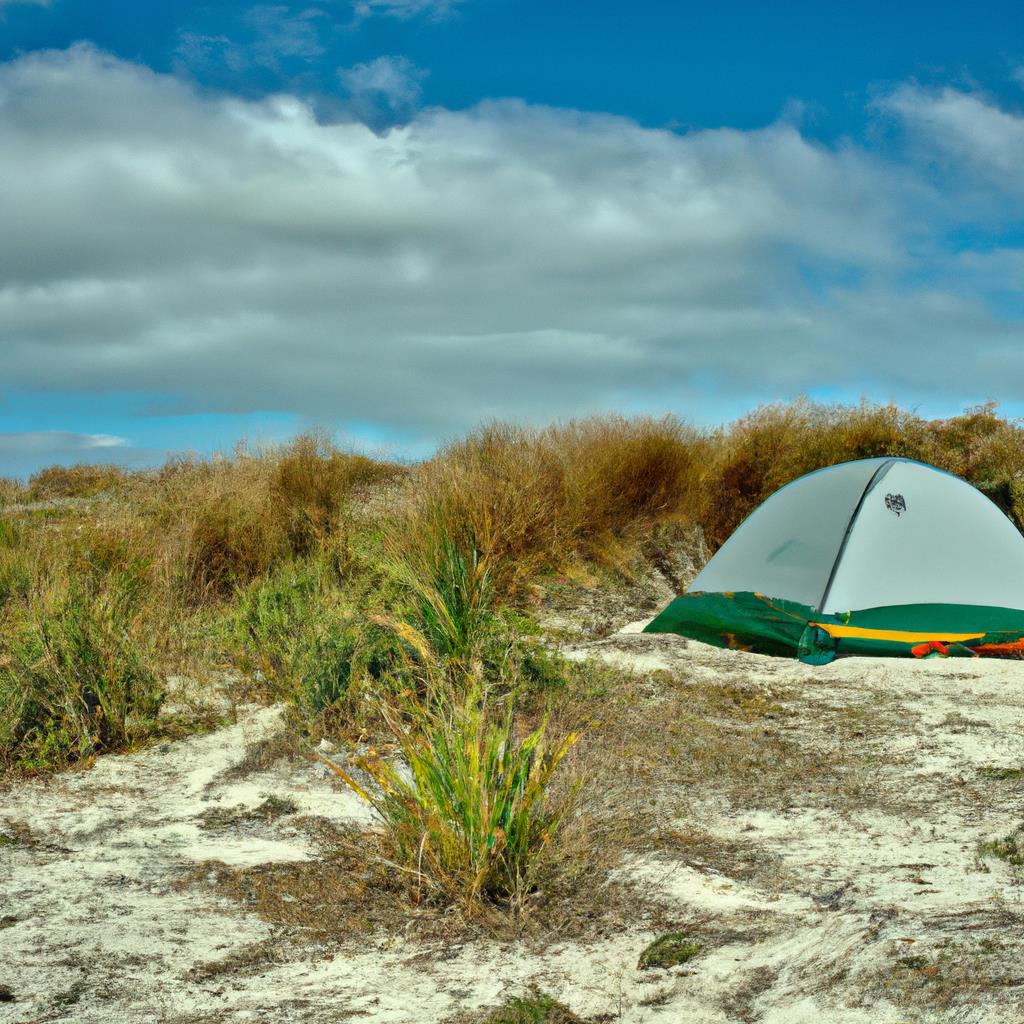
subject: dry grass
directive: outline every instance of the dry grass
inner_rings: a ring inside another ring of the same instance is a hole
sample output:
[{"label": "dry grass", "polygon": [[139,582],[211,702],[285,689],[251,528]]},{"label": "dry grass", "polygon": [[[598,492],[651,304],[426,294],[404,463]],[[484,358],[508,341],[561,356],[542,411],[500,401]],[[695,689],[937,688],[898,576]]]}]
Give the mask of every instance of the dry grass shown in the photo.
[{"label": "dry grass", "polygon": [[78,464],[69,467],[56,465],[41,469],[30,477],[28,489],[28,499],[34,501],[67,498],[90,497],[115,488],[125,480],[125,473],[114,465],[105,465]]},{"label": "dry grass", "polygon": [[608,416],[534,431],[495,423],[448,447],[413,475],[410,516],[398,525],[400,546],[431,545],[441,523],[445,534],[479,553],[492,568],[495,591],[503,598],[517,598],[542,571],[560,568],[578,557],[621,562],[624,547],[639,540],[654,524],[687,515],[698,485],[697,469],[706,445],[700,434],[671,418],[628,420]]},{"label": "dry grass", "polygon": [[20,481],[14,478],[4,477],[0,477],[0,508],[27,500],[28,492],[27,487]]},{"label": "dry grass", "polygon": [[950,419],[929,421],[891,405],[879,406],[863,403],[858,406],[827,405],[803,401],[762,407],[712,435],[699,507],[693,517],[702,524],[712,549],[717,548],[752,510],[781,486],[806,473],[843,461],[869,457],[902,456],[928,462],[966,479],[982,490],[1024,529],[1024,424],[999,417],[995,404],[978,407]]}]

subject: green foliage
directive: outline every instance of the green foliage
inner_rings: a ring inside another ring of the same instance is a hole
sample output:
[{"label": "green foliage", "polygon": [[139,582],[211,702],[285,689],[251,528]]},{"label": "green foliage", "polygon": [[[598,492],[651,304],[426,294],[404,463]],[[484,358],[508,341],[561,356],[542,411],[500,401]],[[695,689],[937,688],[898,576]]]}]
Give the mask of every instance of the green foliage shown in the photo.
[{"label": "green foliage", "polygon": [[640,954],[637,968],[642,970],[655,968],[666,969],[686,963],[702,953],[702,946],[684,932],[673,932],[661,936],[654,941]]},{"label": "green foliage", "polygon": [[0,757],[28,768],[62,764],[102,752],[126,749],[153,732],[163,695],[158,675],[152,670],[152,654],[140,639],[131,589],[112,586],[98,593],[86,593],[74,585],[55,595],[41,595],[10,615],[0,663]]},{"label": "green foliage", "polygon": [[311,717],[342,705],[349,698],[353,683],[369,679],[386,685],[400,659],[394,640],[388,632],[349,604],[325,562],[291,562],[241,593],[233,621],[233,645],[245,670],[257,670],[270,683],[275,696],[293,700]]},{"label": "green foliage", "polygon": [[505,1005],[482,1018],[481,1024],[582,1024],[581,1019],[570,1011],[566,1006],[546,994],[535,989],[525,996],[511,998]]},{"label": "green foliage", "polygon": [[0,614],[6,604],[13,599],[26,597],[31,587],[32,577],[31,553],[28,548],[29,540],[26,530],[17,522],[0,514]]},{"label": "green foliage", "polygon": [[980,857],[992,857],[1002,860],[1014,867],[1024,866],[1024,826],[1004,837],[979,843],[978,852]]},{"label": "green foliage", "polygon": [[336,765],[331,766],[357,792],[373,804],[386,825],[393,848],[392,859],[405,870],[417,896],[448,898],[471,910],[482,898],[519,906],[528,891],[536,863],[557,831],[568,803],[552,806],[547,793],[554,773],[578,737],[574,733],[551,745],[546,742],[547,720],[525,736],[517,737],[513,705],[509,701],[503,709],[491,707],[486,691],[473,686],[462,697],[406,704],[401,715],[385,704],[380,707],[403,761],[403,769],[371,753],[357,762],[374,782],[366,789]]}]

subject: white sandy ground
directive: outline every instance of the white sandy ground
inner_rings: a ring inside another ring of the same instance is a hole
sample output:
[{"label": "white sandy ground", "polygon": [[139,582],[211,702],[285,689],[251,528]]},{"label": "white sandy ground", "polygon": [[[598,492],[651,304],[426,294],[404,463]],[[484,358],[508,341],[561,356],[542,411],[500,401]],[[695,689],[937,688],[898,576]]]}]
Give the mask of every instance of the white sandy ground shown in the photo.
[{"label": "white sandy ground", "polygon": [[[187,978],[189,968],[216,961],[272,935],[272,927],[237,903],[220,902],[203,886],[175,886],[190,865],[213,859],[236,865],[309,858],[315,854],[290,815],[236,829],[201,830],[199,816],[211,808],[256,807],[267,794],[293,799],[300,814],[367,820],[367,811],[316,763],[284,764],[240,779],[230,773],[251,742],[280,728],[280,709],[247,708],[232,727],[124,757],[102,757],[94,768],[0,793],[0,827],[29,826],[37,844],[0,847],[0,980],[18,1000],[0,1004],[0,1021],[132,1024],[151,1021],[365,1022],[431,1024],[463,1011],[491,1006],[535,983],[582,1016],[635,1024],[650,1022],[802,1024],[893,1024],[935,1021],[1024,1022],[1024,906],[1017,875],[1000,860],[978,861],[977,842],[1011,832],[1024,818],[1022,782],[985,780],[979,768],[1024,766],[1024,662],[845,660],[820,668],[710,648],[675,637],[640,636],[636,626],[569,652],[575,657],[605,657],[643,673],[664,669],[698,678],[796,690],[790,727],[795,737],[822,706],[862,707],[866,716],[865,748],[879,754],[874,771],[909,811],[803,804],[796,790],[786,810],[771,811],[697,797],[688,818],[721,839],[742,841],[780,866],[771,884],[757,885],[663,856],[624,863],[620,871],[658,893],[682,918],[698,914],[747,933],[672,971],[637,971],[637,957],[654,934],[632,930],[590,945],[563,943],[538,953],[488,940],[448,950],[395,936],[360,937],[341,947],[198,981]],[[899,957],[975,956],[981,939],[995,943],[995,956],[1012,974],[999,985],[945,1005],[900,998],[885,981],[905,976],[923,990],[934,981],[894,967]]]}]

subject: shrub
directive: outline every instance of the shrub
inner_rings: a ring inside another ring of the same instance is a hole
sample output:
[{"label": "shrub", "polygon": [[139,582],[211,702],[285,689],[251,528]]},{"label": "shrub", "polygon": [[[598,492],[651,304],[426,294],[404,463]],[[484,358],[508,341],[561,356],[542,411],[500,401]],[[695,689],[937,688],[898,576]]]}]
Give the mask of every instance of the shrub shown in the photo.
[{"label": "shrub", "polygon": [[277,459],[271,482],[271,499],[276,512],[281,518],[292,552],[297,555],[307,554],[339,529],[344,504],[357,487],[389,478],[399,472],[398,467],[357,454],[342,452],[333,447],[325,438],[307,434],[295,439]]},{"label": "shrub", "polygon": [[72,583],[66,591],[39,597],[11,617],[0,663],[0,749],[6,758],[27,767],[39,767],[73,761],[99,752],[126,749],[153,731],[163,695],[159,680],[151,666],[151,653],[140,638],[130,590],[112,587],[98,594],[85,594]]},{"label": "shrub", "polygon": [[644,949],[638,960],[638,970],[645,970],[655,968],[666,969],[686,963],[702,953],[702,946],[685,932],[674,932],[660,936]]},{"label": "shrub", "polygon": [[14,598],[27,596],[32,582],[32,554],[29,550],[29,538],[25,529],[15,520],[0,515],[0,614],[7,602]]},{"label": "shrub", "polygon": [[5,477],[0,477],[0,508],[13,504],[27,500],[27,488],[17,479]]},{"label": "shrub", "polygon": [[583,1021],[563,1004],[544,993],[534,989],[529,994],[511,998],[504,1006],[480,1018],[480,1024],[583,1024]]},{"label": "shrub", "polygon": [[284,537],[265,500],[236,489],[215,489],[199,502],[186,521],[183,551],[180,556],[180,589],[186,601],[194,604],[231,597],[238,588],[265,574],[285,557],[287,550]]},{"label": "shrub", "polygon": [[380,706],[405,766],[401,768],[371,754],[357,762],[374,783],[366,789],[341,768],[329,762],[350,787],[373,804],[385,824],[392,848],[391,859],[401,867],[417,897],[452,900],[471,912],[482,900],[497,901],[520,909],[533,879],[537,863],[559,826],[568,804],[552,808],[547,791],[557,767],[578,738],[575,733],[550,746],[546,742],[547,721],[525,737],[517,738],[512,701],[501,711],[491,707],[486,690],[473,686],[463,695],[429,703],[410,702],[400,715],[385,705]]},{"label": "shrub", "polygon": [[428,561],[438,539],[438,523],[486,562],[497,599],[520,599],[533,580],[544,571],[561,568],[580,556],[608,561],[620,542],[633,541],[658,522],[690,517],[697,487],[696,471],[707,441],[672,418],[660,420],[602,417],[561,425],[538,431],[494,423],[449,446],[414,474],[409,490],[409,512],[398,524],[406,549],[426,548]]},{"label": "shrub", "polygon": [[259,671],[277,697],[294,701],[310,718],[340,706],[350,698],[352,689],[368,679],[387,687],[401,659],[388,632],[348,606],[322,563],[289,563],[267,578],[250,586],[241,596],[233,622],[234,648],[240,654],[243,669]]},{"label": "shrub", "polygon": [[43,500],[73,497],[90,497],[114,487],[123,481],[124,473],[116,466],[102,465],[78,464],[68,467],[55,465],[40,470],[31,476],[29,482],[29,496],[34,500]]}]

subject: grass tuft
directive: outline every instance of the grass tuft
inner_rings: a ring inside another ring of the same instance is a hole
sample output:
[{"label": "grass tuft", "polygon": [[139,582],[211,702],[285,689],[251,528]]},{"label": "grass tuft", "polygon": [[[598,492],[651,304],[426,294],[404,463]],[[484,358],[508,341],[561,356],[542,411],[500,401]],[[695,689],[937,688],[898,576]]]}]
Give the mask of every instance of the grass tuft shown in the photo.
[{"label": "grass tuft", "polygon": [[547,741],[547,720],[525,736],[517,736],[512,701],[503,710],[491,707],[486,691],[473,687],[467,694],[428,706],[419,702],[407,702],[401,715],[383,704],[380,709],[392,733],[400,760],[395,763],[371,752],[356,762],[373,782],[365,787],[331,761],[331,766],[354,791],[371,803],[384,821],[392,848],[391,859],[400,867],[417,898],[452,901],[470,912],[483,900],[520,909],[534,877],[536,864],[556,833],[569,804],[565,799],[554,807],[548,797],[548,788],[556,769],[578,738],[575,732],[552,744]]},{"label": "grass tuft", "polygon": [[652,942],[640,955],[637,966],[639,970],[657,969],[668,969],[688,962],[698,956],[703,951],[701,945],[684,932],[673,932],[661,936]]},{"label": "grass tuft", "polygon": [[512,998],[503,1006],[478,1019],[480,1024],[583,1024],[582,1020],[567,1007],[550,996],[534,988],[529,994]]},{"label": "grass tuft", "polygon": [[141,638],[133,590],[130,585],[89,593],[73,585],[63,592],[37,597],[11,617],[0,663],[0,750],[20,768],[33,769],[69,763],[97,753],[127,749],[155,731],[157,717],[163,698],[162,684],[152,666],[154,654]]}]

